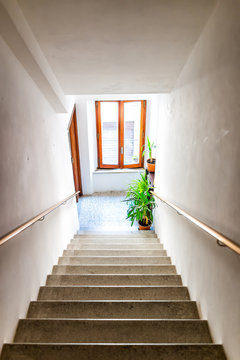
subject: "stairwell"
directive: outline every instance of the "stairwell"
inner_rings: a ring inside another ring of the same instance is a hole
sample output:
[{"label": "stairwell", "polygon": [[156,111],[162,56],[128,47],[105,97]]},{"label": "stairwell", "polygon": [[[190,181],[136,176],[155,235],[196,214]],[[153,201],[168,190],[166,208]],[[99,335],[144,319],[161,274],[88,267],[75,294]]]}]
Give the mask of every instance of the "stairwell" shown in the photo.
[{"label": "stairwell", "polygon": [[226,360],[222,345],[213,344],[207,322],[199,318],[196,303],[190,300],[188,290],[182,283],[181,279],[155,234],[151,232],[143,232],[110,234],[85,232],[80,235],[75,235],[59,260],[58,265],[54,266],[52,274],[48,276],[46,286],[40,288],[38,300],[30,303],[27,318],[19,321],[13,344],[4,344],[1,360],[74,360],[78,359],[85,360],[131,360]]}]

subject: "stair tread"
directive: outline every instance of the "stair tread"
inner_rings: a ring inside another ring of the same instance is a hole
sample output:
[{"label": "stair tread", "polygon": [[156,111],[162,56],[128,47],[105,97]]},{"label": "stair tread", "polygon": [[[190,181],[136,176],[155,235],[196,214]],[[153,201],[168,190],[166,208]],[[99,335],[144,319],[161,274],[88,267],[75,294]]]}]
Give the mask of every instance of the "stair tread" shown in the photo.
[{"label": "stair tread", "polygon": [[165,319],[199,319],[196,302],[185,300],[166,301],[152,300],[92,300],[66,301],[62,300],[54,301],[47,301],[35,301],[30,303],[27,318],[102,318],[100,319],[111,318],[117,319],[121,318],[132,319],[138,318],[139,319],[154,319],[158,318]]},{"label": "stair tread", "polygon": [[64,256],[88,256],[92,257],[101,256],[114,256],[112,257],[118,256],[122,257],[125,256],[133,256],[137,257],[146,256],[167,256],[167,254],[166,250],[114,250],[77,250],[71,249],[73,250],[64,250],[63,255]]},{"label": "stair tread", "polygon": [[85,360],[95,360],[96,358],[100,360],[134,360],[132,359],[146,360],[226,360],[223,350],[222,345],[216,344],[178,344],[174,343],[170,344],[152,343],[120,343],[116,344],[108,343],[91,343],[65,344],[61,343],[55,344],[44,343],[40,344],[34,343],[29,344],[23,343],[17,344],[5,344],[3,350],[3,355],[2,360],[28,360],[30,359],[41,360],[47,356],[48,359],[55,360]]},{"label": "stair tread", "polygon": [[161,250],[163,249],[163,245],[159,243],[149,244],[126,244],[120,243],[114,242],[116,243],[108,244],[103,244],[85,243],[87,244],[75,243],[76,244],[71,243],[67,245],[67,249],[84,250],[146,250]]},{"label": "stair tread", "polygon": [[149,267],[149,268],[153,267],[157,268],[162,267],[169,267],[173,268],[176,266],[172,264],[151,264],[145,263],[147,264],[86,264],[80,265],[82,264],[77,265],[73,265],[69,264],[65,265],[59,264],[61,265],[54,265],[54,267],[76,267],[80,268],[87,267],[112,267],[116,268],[121,267],[137,267],[135,268],[142,267]]},{"label": "stair tread", "polygon": [[157,237],[157,236],[154,231],[149,230],[147,234],[144,233],[139,231],[133,232],[110,232],[85,232],[79,233],[74,235],[74,237],[101,237],[105,236],[106,237],[120,237],[124,236],[132,238],[133,237]]},{"label": "stair tread", "polygon": [[68,256],[64,255],[66,256],[60,256],[60,258],[114,258],[112,259],[121,258],[169,258],[169,256],[111,256],[95,256],[87,255],[81,256],[82,255],[77,256],[75,255],[71,256]]},{"label": "stair tread", "polygon": [[106,235],[97,236],[89,235],[88,236],[84,235],[76,235],[70,240],[77,239],[75,240],[90,239],[94,239],[98,240],[105,239],[125,239],[130,241],[133,240],[138,239],[147,240],[151,241],[149,240],[157,239],[158,241],[160,240],[156,237],[158,236],[150,236],[152,237],[146,236],[137,236],[117,235],[119,236],[113,235],[104,236]]},{"label": "stair tread", "polygon": [[139,299],[147,299],[152,300],[156,299],[169,300],[169,299],[174,300],[176,299],[189,300],[189,296],[188,289],[182,286],[44,286],[46,287],[41,287],[39,291],[38,300],[47,300],[45,299],[54,300],[62,299],[75,300],[81,299],[83,300],[88,298],[92,300],[96,299],[101,300],[126,299],[124,300],[132,299],[130,300]]},{"label": "stair tread", "polygon": [[126,274],[115,274],[111,275],[107,274],[86,274],[88,275],[80,274],[73,274],[61,275],[51,274],[53,275],[48,275],[46,285],[60,286],[67,285],[116,285],[165,285],[182,285],[182,281],[180,276],[175,274],[171,274],[167,275],[163,274]]},{"label": "stair tread", "polygon": [[66,264],[64,265],[73,264],[79,265],[90,264],[96,265],[101,264],[112,265],[121,264],[125,264],[129,265],[136,264],[171,264],[171,259],[167,256],[60,256],[57,264]]},{"label": "stair tread", "polygon": [[113,274],[61,274],[63,275],[53,274],[47,276],[50,277],[80,277],[78,278],[85,277],[106,277],[104,278],[111,277],[116,277],[114,278],[121,277],[129,277],[133,278],[142,277],[140,278],[149,277],[155,278],[166,277],[176,277],[180,278],[180,275],[176,274],[134,274],[120,274],[117,273]]},{"label": "stair tread", "polygon": [[168,320],[156,319],[22,319],[19,322],[15,337],[14,342],[24,341],[29,342],[34,341],[43,342],[77,342],[81,341],[86,342],[137,342],[159,342],[159,340],[164,343],[178,342],[182,343],[189,342],[199,343],[204,342],[212,342],[208,326],[207,321],[198,319],[191,320],[181,319]]},{"label": "stair tread", "polygon": [[91,264],[77,265],[54,265],[52,274],[57,274],[61,275],[68,274],[124,274],[143,274],[141,273],[148,274],[176,274],[176,268],[173,264],[133,264],[129,265],[125,264],[96,264],[98,265]]}]

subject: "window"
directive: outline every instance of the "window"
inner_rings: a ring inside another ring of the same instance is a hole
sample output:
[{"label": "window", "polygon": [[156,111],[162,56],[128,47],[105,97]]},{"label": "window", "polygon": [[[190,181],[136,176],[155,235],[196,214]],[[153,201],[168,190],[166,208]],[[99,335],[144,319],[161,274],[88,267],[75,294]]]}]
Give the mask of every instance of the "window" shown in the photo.
[{"label": "window", "polygon": [[137,101],[96,101],[97,142],[98,152],[98,168],[135,168],[143,166],[142,149],[142,145],[144,144],[145,134],[146,102],[145,100]]}]

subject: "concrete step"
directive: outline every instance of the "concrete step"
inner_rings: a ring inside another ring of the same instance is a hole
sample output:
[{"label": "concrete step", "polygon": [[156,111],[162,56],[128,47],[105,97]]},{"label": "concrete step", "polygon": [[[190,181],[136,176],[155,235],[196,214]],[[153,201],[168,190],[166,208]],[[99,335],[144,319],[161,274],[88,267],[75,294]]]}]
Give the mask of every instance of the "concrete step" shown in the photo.
[{"label": "concrete step", "polygon": [[61,265],[70,265],[93,264],[95,265],[100,264],[113,264],[111,265],[118,264],[125,264],[129,265],[134,264],[171,264],[171,262],[170,258],[166,256],[162,257],[154,256],[149,257],[145,256],[140,257],[132,256],[133,257],[127,256],[121,257],[117,256],[113,257],[114,256],[97,256],[93,257],[89,256],[76,256],[68,257],[62,256],[64,257],[59,257],[58,264]]},{"label": "concrete step", "polygon": [[40,288],[38,300],[189,300],[189,296],[188,289],[183,286],[45,286]]},{"label": "concrete step", "polygon": [[158,238],[149,238],[145,237],[137,238],[125,238],[127,237],[119,238],[93,238],[89,238],[79,237],[81,238],[77,238],[71,239],[71,243],[74,244],[112,244],[116,243],[123,244],[156,244],[160,243]]},{"label": "concrete step", "polygon": [[213,344],[5,344],[3,348],[2,356],[1,360],[80,360],[78,359],[85,360],[134,360],[226,360],[222,346]]},{"label": "concrete step", "polygon": [[114,256],[112,257],[119,256],[148,256],[167,256],[167,252],[164,250],[129,250],[125,249],[127,250],[64,250],[63,252],[63,256]]},{"label": "concrete step", "polygon": [[130,285],[182,285],[181,277],[178,275],[155,275],[157,274],[149,275],[106,275],[88,275],[48,275],[46,285],[51,286],[63,286],[96,285]]},{"label": "concrete step", "polygon": [[176,274],[176,269],[174,265],[57,265],[53,267],[53,274],[63,275],[66,274],[166,274],[164,275],[171,274]]},{"label": "concrete step", "polygon": [[162,250],[163,248],[163,244],[158,243],[150,244],[131,244],[133,243],[125,244],[121,243],[101,244],[94,244],[90,243],[86,244],[76,243],[75,244],[71,243],[72,244],[68,244],[67,249],[70,250]]},{"label": "concrete step", "polygon": [[53,266],[53,274],[48,276],[46,286],[40,288],[38,300],[30,303],[27,319],[19,321],[15,337],[15,344],[4,344],[1,360],[117,360],[226,360],[222,346],[212,344],[207,322],[199,319],[196,302],[190,301],[188,289],[182,285],[181,279],[155,234],[151,232],[114,232],[103,234],[99,232],[82,232],[81,236],[77,234],[59,259],[59,265]]},{"label": "concrete step", "polygon": [[149,241],[158,239],[156,235],[150,237],[148,236],[132,236],[134,237],[127,235],[117,235],[119,236],[113,235],[102,235],[97,236],[91,235],[93,236],[78,235],[74,235],[73,239],[82,240],[84,239],[85,240],[87,239],[91,241],[94,240],[113,240],[113,241],[125,239],[130,241],[133,240],[142,239],[143,241],[147,240]]},{"label": "concrete step", "polygon": [[203,320],[116,320],[109,319],[105,320],[95,319],[40,319],[25,319],[19,321],[14,341],[16,343],[20,342],[33,343],[77,343],[81,342],[86,343],[141,343],[145,342],[150,343],[211,343],[211,339],[208,327],[207,321]]},{"label": "concrete step", "polygon": [[91,237],[91,238],[95,237],[96,238],[101,237],[99,238],[106,237],[104,238],[111,237],[115,237],[113,238],[122,237],[128,237],[132,238],[139,237],[146,237],[150,238],[153,237],[157,237],[157,236],[154,231],[121,231],[111,231],[107,232],[97,231],[79,231],[79,233],[74,235],[74,237],[78,238],[79,237]]},{"label": "concrete step", "polygon": [[110,300],[108,301],[35,301],[30,303],[27,318],[66,318],[105,319],[174,319],[199,319],[196,303],[192,301],[130,301]]}]

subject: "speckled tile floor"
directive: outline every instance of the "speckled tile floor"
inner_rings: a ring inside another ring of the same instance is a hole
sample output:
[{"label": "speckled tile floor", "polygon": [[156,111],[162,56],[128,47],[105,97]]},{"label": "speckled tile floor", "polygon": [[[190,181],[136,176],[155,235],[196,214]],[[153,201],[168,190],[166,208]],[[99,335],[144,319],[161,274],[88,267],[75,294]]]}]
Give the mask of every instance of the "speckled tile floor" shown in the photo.
[{"label": "speckled tile floor", "polygon": [[137,223],[131,227],[130,221],[126,220],[127,210],[127,204],[121,201],[125,199],[125,192],[108,192],[106,193],[95,193],[92,195],[87,195],[80,197],[78,204],[78,211],[80,227],[80,230],[93,230],[116,231],[120,230],[125,231],[137,231]]}]

